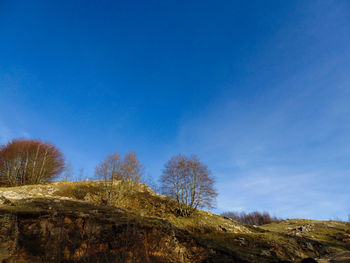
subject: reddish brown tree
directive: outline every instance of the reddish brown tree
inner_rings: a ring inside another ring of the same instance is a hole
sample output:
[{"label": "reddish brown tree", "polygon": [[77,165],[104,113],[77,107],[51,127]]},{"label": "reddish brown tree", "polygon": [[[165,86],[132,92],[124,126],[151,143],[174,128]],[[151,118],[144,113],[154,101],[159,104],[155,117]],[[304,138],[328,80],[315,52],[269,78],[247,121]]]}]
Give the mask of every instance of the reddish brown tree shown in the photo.
[{"label": "reddish brown tree", "polygon": [[214,179],[211,174],[206,165],[202,164],[197,157],[193,155],[189,157],[178,155],[173,157],[165,164],[165,168],[161,177],[161,182],[162,192],[175,200],[180,204],[179,209],[179,213],[184,216],[190,216],[197,208],[212,207],[214,206],[215,200],[217,193],[214,188]]},{"label": "reddish brown tree", "polygon": [[95,175],[99,178],[106,180],[125,180],[129,179],[138,182],[142,179],[144,169],[142,165],[137,158],[136,154],[134,152],[130,152],[126,154],[123,159],[119,153],[115,153],[108,155],[104,161],[98,164],[95,170]]},{"label": "reddish brown tree", "polygon": [[121,157],[119,153],[114,153],[109,155],[108,155],[103,162],[99,163],[95,170],[95,175],[99,178],[103,179],[104,180],[120,180],[121,178],[121,169],[122,161]]},{"label": "reddish brown tree", "polygon": [[124,160],[121,167],[122,169],[122,175],[123,179],[130,179],[136,182],[140,182],[142,178],[144,170],[142,165],[141,164],[138,160],[135,152],[130,152],[126,154],[125,153]]},{"label": "reddish brown tree", "polygon": [[53,144],[46,142],[45,143],[40,140],[33,140],[15,139],[7,144],[0,147],[0,181],[2,185],[13,186],[31,184],[36,184],[41,182],[50,181],[56,178],[64,169],[64,159],[63,155]]}]

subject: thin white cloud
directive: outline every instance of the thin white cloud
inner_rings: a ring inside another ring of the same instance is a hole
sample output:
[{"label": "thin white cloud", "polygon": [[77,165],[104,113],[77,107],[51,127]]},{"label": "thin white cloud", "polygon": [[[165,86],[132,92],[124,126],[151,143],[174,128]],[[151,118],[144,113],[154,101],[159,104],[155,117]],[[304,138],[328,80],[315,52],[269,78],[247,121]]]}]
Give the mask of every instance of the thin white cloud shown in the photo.
[{"label": "thin white cloud", "polygon": [[220,193],[218,210],[222,211],[233,210],[243,211],[266,210],[277,216],[289,217],[299,217],[321,219],[330,219],[335,217],[339,217],[345,219],[350,210],[350,198],[346,187],[340,182],[346,182],[350,171],[338,172],[333,173],[321,171],[306,172],[288,167],[267,167],[256,170],[251,170],[240,174],[230,180],[221,180],[218,185],[218,189]]},{"label": "thin white cloud", "polygon": [[[251,108],[249,101],[240,103],[231,98],[216,103],[198,119],[184,121],[180,129],[178,138],[179,152],[190,153],[198,153],[217,178],[219,195],[218,200],[218,211],[233,210],[241,211],[266,210],[278,216],[323,219],[339,218],[346,219],[350,211],[350,197],[348,193],[350,168],[349,162],[350,156],[350,108],[348,102],[350,98],[349,89],[344,88],[349,83],[349,79],[330,80],[321,76],[335,69],[327,67],[327,71],[318,65],[318,74],[313,68],[312,73],[318,81],[311,86],[306,85],[309,81],[302,77],[308,73],[303,71],[294,79],[295,83],[284,83],[288,89],[281,86],[266,90],[259,100],[252,98],[255,105]],[[325,86],[322,81],[330,81],[333,86]],[[273,93],[280,89],[278,97]],[[303,87],[302,92],[298,93],[299,87]]]}]

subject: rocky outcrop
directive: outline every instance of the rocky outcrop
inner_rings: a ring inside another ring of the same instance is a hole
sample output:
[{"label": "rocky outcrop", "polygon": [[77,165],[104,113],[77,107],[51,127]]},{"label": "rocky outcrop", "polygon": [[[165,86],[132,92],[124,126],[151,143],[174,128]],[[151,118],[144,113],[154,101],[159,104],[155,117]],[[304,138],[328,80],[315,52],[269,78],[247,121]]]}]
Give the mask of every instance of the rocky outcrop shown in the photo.
[{"label": "rocky outcrop", "polygon": [[[127,262],[243,262],[230,252],[212,247],[191,236],[188,232],[177,228],[164,220],[145,218],[115,209],[99,209],[95,207],[85,207],[84,211],[73,212],[62,211],[62,202],[66,208],[74,206],[71,201],[60,201],[60,207],[53,207],[52,203],[43,204],[43,200],[26,200],[27,204],[39,202],[48,207],[52,207],[51,211],[45,212],[41,211],[37,212],[21,211],[1,211],[0,218],[0,262]],[[38,203],[32,205],[38,206]]]},{"label": "rocky outcrop", "polygon": [[[315,259],[319,262],[336,262],[332,255],[350,250],[350,224],[338,221],[323,221],[299,219],[284,220],[261,226],[250,226],[200,209],[187,218],[176,215],[176,201],[154,193],[145,185],[132,182],[120,182],[115,185],[115,202],[107,206],[102,203],[103,183],[98,181],[87,182],[57,182],[40,185],[31,185],[18,187],[0,188],[0,262],[147,262],[257,262],[261,263],[280,262],[298,262]],[[342,254],[336,258],[340,263],[347,254]]]},{"label": "rocky outcrop", "polygon": [[328,257],[318,260],[319,263],[349,263],[350,261],[350,253],[349,251],[347,252],[343,252],[328,256]]}]

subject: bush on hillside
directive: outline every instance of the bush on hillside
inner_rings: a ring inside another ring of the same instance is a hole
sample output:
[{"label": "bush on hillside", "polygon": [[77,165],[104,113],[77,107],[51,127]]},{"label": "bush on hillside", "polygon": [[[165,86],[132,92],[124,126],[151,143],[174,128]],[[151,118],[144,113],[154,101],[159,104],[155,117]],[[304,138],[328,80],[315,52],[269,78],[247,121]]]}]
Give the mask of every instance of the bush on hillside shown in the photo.
[{"label": "bush on hillside", "polygon": [[241,213],[230,211],[229,212],[225,212],[221,214],[221,215],[229,218],[236,221],[251,225],[260,225],[269,224],[269,223],[281,221],[282,220],[274,216],[271,216],[268,212],[264,212],[260,213],[261,212],[256,211],[249,213],[241,212]]},{"label": "bush on hillside", "polygon": [[15,139],[5,145],[0,146],[0,184],[6,186],[14,186],[43,183],[41,182],[51,181],[57,177],[64,169],[64,159],[63,155],[53,144],[46,142],[45,143],[40,140],[33,140]]}]

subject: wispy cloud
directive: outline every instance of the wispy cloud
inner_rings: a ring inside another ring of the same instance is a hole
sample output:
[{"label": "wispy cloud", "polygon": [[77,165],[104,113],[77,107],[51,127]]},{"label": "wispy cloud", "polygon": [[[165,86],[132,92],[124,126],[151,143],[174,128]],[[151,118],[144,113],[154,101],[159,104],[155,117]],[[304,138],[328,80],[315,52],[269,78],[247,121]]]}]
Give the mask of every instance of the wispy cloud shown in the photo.
[{"label": "wispy cloud", "polygon": [[218,209],[222,211],[229,210],[243,210],[247,211],[262,210],[266,210],[278,216],[323,219],[330,219],[336,217],[340,217],[345,219],[350,209],[348,191],[348,186],[343,185],[347,180],[350,171],[337,172],[333,173],[321,171],[304,172],[290,167],[266,167],[256,170],[250,170],[246,171],[226,182],[219,183],[218,187],[221,192]]},{"label": "wispy cloud", "polygon": [[232,96],[220,101],[216,101],[208,111],[199,118],[184,121],[178,135],[179,152],[198,153],[213,171],[216,176],[220,195],[218,201],[218,211],[231,210],[267,210],[278,216],[289,217],[304,217],[320,219],[328,219],[338,217],[345,219],[350,212],[350,197],[348,193],[350,168],[350,107],[348,103],[350,99],[349,82],[347,77],[336,79],[329,77],[337,67],[337,65],[323,67],[319,65],[307,71],[299,72],[293,79],[266,90],[259,99],[251,97],[252,107],[249,96],[239,103]]}]

